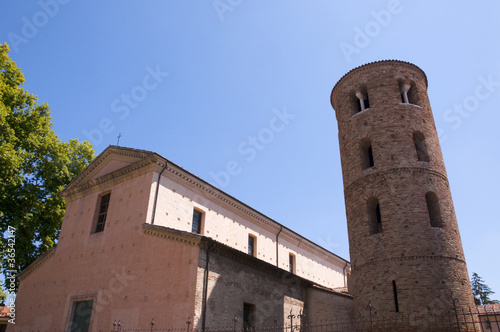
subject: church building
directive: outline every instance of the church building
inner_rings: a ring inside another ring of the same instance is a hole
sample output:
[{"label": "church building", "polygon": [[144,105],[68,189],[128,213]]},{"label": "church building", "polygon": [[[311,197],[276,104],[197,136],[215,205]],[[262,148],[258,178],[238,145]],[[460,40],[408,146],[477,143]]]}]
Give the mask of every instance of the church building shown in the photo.
[{"label": "church building", "polygon": [[442,153],[427,92],[428,83],[425,73],[415,65],[402,61],[388,60],[371,63],[355,68],[342,77],[333,88],[330,100],[337,118],[351,263],[328,251],[153,152],[115,146],[107,147],[63,192],[67,206],[57,247],[49,250],[21,273],[16,305],[16,326],[7,331],[109,331],[116,320],[126,328],[146,328],[153,317],[157,328],[194,328],[204,331],[214,328],[240,329],[282,326],[294,318],[311,323],[329,320],[348,321],[348,331],[490,331],[498,316],[494,307],[475,309],[466,263]]},{"label": "church building", "polygon": [[188,321],[196,328],[269,326],[285,324],[288,315],[306,315],[310,319],[349,318],[352,312],[352,297],[347,294],[347,281],[350,270],[349,262],[299,235],[290,229],[253,209],[161,156],[153,152],[115,146],[109,146],[63,191],[67,206],[57,246],[48,251],[21,273],[18,293],[15,331],[109,331],[116,320],[125,328],[147,327],[153,318],[158,328],[185,328]]}]

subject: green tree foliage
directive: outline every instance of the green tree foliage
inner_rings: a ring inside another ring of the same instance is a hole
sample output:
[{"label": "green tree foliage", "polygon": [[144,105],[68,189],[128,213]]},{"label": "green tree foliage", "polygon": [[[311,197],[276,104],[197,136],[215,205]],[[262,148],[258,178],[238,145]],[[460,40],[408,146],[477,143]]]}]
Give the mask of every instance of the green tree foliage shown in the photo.
[{"label": "green tree foliage", "polygon": [[489,296],[494,293],[490,288],[490,287],[486,285],[482,279],[477,273],[473,273],[471,283],[472,290],[475,302],[476,305],[493,304],[500,303],[499,301],[490,299]]},{"label": "green tree foliage", "polygon": [[7,294],[1,289],[0,290],[0,302],[5,302],[3,301],[7,298]]},{"label": "green tree foliage", "polygon": [[[9,48],[7,44],[0,45],[0,227],[3,235],[0,239],[0,249],[4,276],[7,269],[21,271],[56,243],[59,233],[65,209],[65,202],[59,192],[94,159],[94,151],[91,144],[87,141],[81,143],[75,138],[63,143],[53,132],[49,104],[37,104],[37,97],[20,87],[24,82],[24,75],[8,55]],[[6,260],[9,248],[6,237],[9,226],[15,228],[15,264],[11,266],[12,260]]]}]

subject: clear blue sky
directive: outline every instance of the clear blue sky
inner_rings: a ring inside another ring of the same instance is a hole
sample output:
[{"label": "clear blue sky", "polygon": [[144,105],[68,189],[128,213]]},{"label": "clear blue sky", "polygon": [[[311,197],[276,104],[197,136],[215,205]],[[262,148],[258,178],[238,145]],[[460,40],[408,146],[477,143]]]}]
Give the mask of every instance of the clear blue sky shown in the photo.
[{"label": "clear blue sky", "polygon": [[[349,70],[364,63],[385,59],[397,59],[412,62],[425,70],[429,80],[429,94],[445,160],[469,271],[479,273],[500,297],[499,257],[500,225],[495,191],[499,183],[500,154],[495,145],[500,119],[500,42],[500,3],[496,1],[325,1],[200,0],[196,1],[98,1],[58,0],[24,1],[2,0],[0,4],[0,41],[11,43],[11,55],[26,76],[25,87],[51,106],[55,131],[63,141],[72,138],[91,139],[98,154],[110,144],[116,144],[118,133],[122,134],[119,145],[155,151],[281,223],[343,257],[349,258],[342,180],[335,114],[329,103],[330,92],[337,80]],[[229,168],[234,175],[223,178],[220,172]],[[258,149],[252,146],[252,137],[257,137]]]}]

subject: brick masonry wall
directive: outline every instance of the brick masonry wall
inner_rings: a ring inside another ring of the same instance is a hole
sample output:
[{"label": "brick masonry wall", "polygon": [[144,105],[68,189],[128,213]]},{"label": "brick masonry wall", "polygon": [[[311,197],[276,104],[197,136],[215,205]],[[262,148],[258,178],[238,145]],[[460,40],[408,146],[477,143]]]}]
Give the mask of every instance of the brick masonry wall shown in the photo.
[{"label": "brick masonry wall", "polygon": [[[309,283],[287,272],[259,261],[243,253],[232,253],[228,256],[229,249],[221,251],[210,251],[209,255],[206,327],[225,328],[232,328],[234,316],[238,318],[237,327],[243,327],[243,307],[245,302],[254,306],[255,310],[252,318],[253,326],[271,326],[284,324],[291,310],[296,315],[303,309],[307,298],[307,288]],[[201,328],[202,320],[203,286],[206,262],[206,249],[202,249],[199,256],[195,306],[196,316],[194,320],[196,327]]]},{"label": "brick masonry wall", "polygon": [[[365,318],[369,316],[368,303],[372,305],[372,314],[394,313],[396,309],[393,286],[395,280],[400,312],[413,313],[442,313],[452,309],[451,293],[460,300],[460,305],[473,305],[467,270],[443,159],[427,94],[427,80],[425,75],[417,66],[399,61],[383,61],[356,68],[344,76],[333,89],[332,102],[338,122],[340,147],[352,268],[352,289],[356,316]],[[367,200],[372,197],[378,198],[383,229],[380,233],[370,234]],[[434,192],[438,197],[443,227],[431,227],[425,194],[430,191]],[[413,136],[413,132],[421,132],[425,137],[430,162],[418,161]],[[374,163],[373,167],[363,169],[361,142],[367,139],[371,141]],[[416,105],[402,103],[400,87],[403,82],[411,84],[416,91]],[[367,92],[371,108],[356,113],[357,106],[355,94],[357,90]]]},{"label": "brick masonry wall", "polygon": [[207,238],[202,241],[198,265],[198,272],[196,288],[194,326],[201,329],[203,325],[203,304],[205,293],[205,286],[207,255],[208,249],[208,283],[205,328],[233,328],[234,318],[237,317],[236,328],[243,328],[243,312],[244,302],[254,306],[254,313],[252,320],[254,327],[270,327],[290,324],[289,314],[295,315],[293,324],[299,324],[301,318],[297,316],[301,313],[305,314],[306,321],[313,324],[319,321],[346,320],[353,318],[353,305],[352,296],[331,291],[255,258],[219,244],[211,243]]},{"label": "brick masonry wall", "polygon": [[308,314],[307,321],[314,325],[323,322],[345,322],[353,319],[353,300],[350,295],[340,294],[335,295],[328,291],[318,288],[310,287],[307,294]]}]

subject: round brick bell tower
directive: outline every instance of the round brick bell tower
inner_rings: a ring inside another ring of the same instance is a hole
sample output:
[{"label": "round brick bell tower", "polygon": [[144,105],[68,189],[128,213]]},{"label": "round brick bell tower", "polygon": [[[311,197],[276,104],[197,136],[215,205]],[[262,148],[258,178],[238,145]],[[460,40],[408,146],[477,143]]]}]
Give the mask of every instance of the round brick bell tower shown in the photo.
[{"label": "round brick bell tower", "polygon": [[332,90],[331,101],[337,117],[352,270],[352,283],[350,289],[354,298],[355,317],[359,319],[380,318],[397,313],[436,315],[450,313],[453,309],[453,297],[459,299],[458,306],[474,306],[466,265],[448,181],[427,92],[427,79],[425,73],[415,65],[406,62],[389,60],[371,63],[355,68],[342,77]]}]

